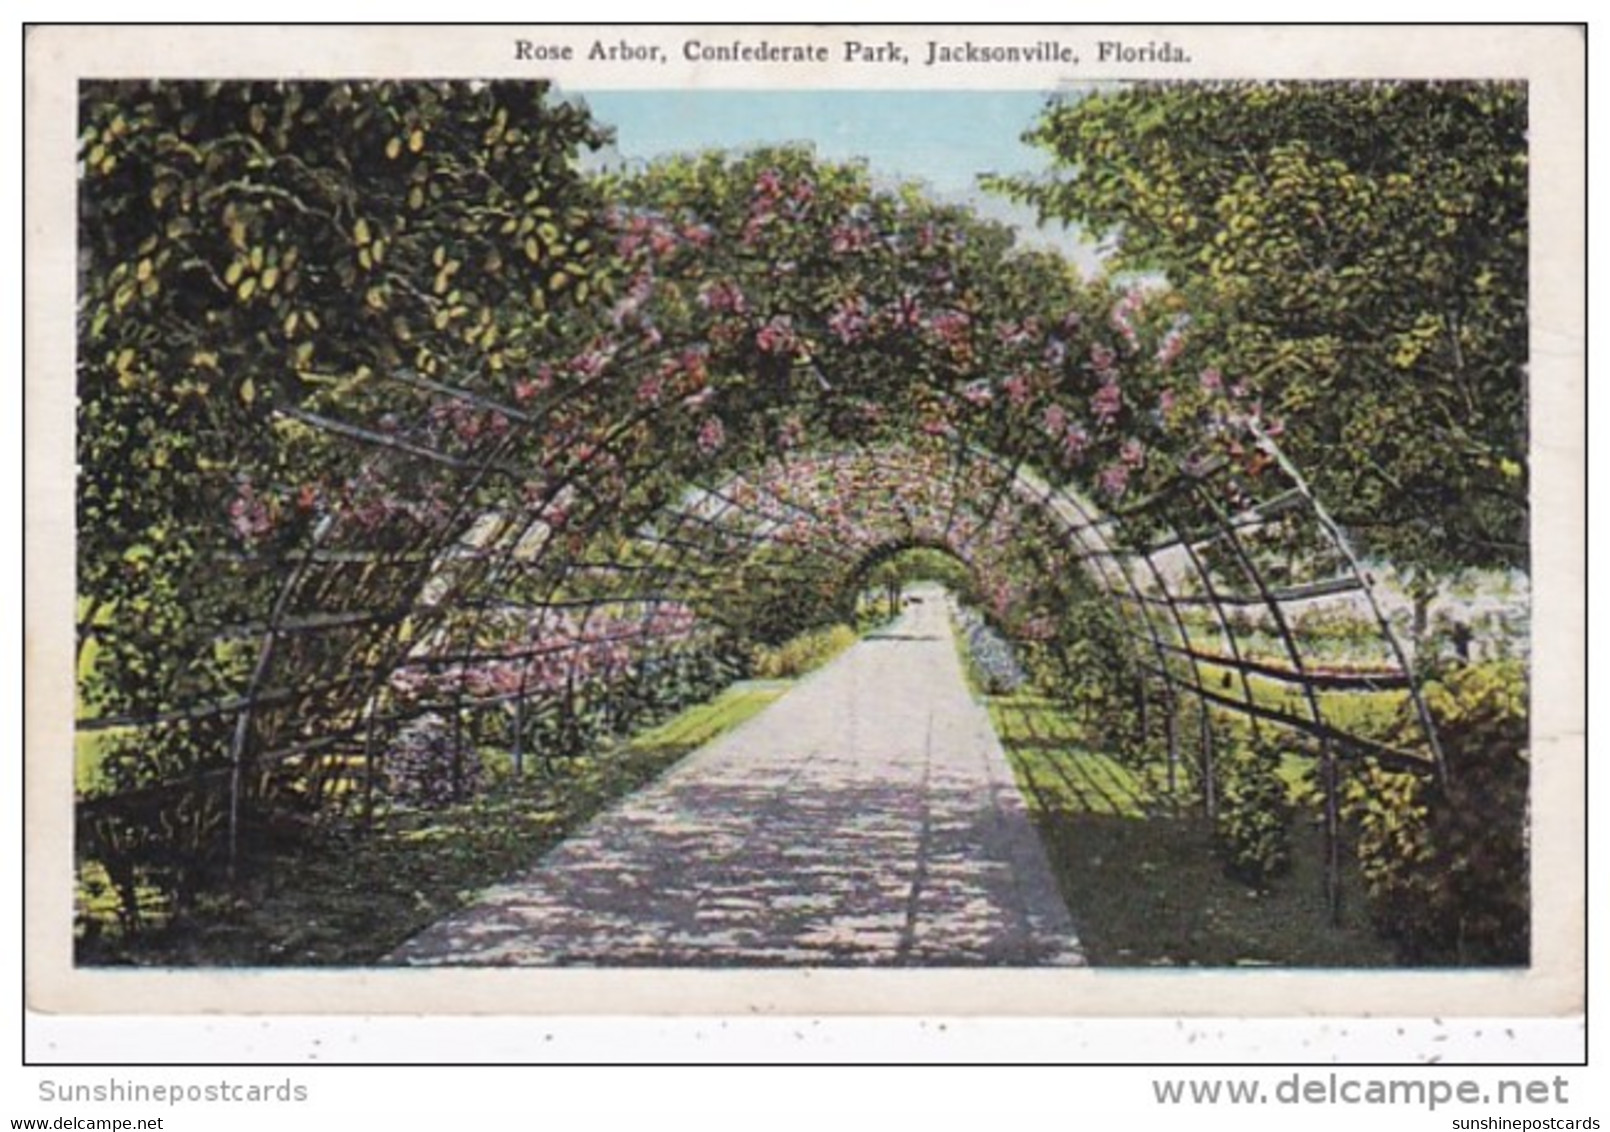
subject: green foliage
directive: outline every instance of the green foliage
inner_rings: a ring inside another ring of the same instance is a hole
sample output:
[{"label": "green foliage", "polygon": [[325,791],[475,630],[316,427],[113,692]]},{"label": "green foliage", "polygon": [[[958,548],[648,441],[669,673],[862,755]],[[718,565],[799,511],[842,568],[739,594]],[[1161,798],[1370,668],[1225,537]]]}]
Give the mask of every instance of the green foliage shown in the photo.
[{"label": "green foliage", "polygon": [[[557,276],[585,278],[598,267],[587,258],[591,204],[569,159],[598,136],[576,108],[547,102],[543,84],[295,83],[87,83],[80,91],[79,585],[89,601],[81,631],[94,636],[101,655],[84,697],[102,714],[144,714],[236,690],[254,658],[250,647],[212,648],[202,635],[266,611],[283,576],[264,561],[306,540],[324,503],[358,467],[358,454],[283,413],[294,408],[371,421],[406,410],[406,399],[385,379],[403,369],[471,384],[492,382],[539,357],[558,296]],[[408,498],[424,493],[416,469]]]},{"label": "green foliage", "polygon": [[1315,605],[1289,617],[1290,626],[1298,638],[1305,644],[1322,641],[1379,649],[1381,640],[1380,628],[1373,620],[1350,609]]},{"label": "green foliage", "polygon": [[384,761],[386,790],[392,800],[402,805],[426,808],[441,808],[473,796],[485,786],[485,769],[478,750],[464,743],[451,724],[437,713],[427,713],[404,723],[390,745]]},{"label": "green foliage", "polygon": [[[261,626],[296,577],[296,559],[333,535],[357,565],[332,568],[308,596],[320,613],[366,612],[410,600],[430,574],[430,555],[398,553],[408,541],[428,547],[452,518],[443,501],[452,477],[445,464],[399,460],[306,423],[311,412],[389,436],[433,427],[443,448],[458,440],[398,378],[451,375],[459,385],[499,390],[567,333],[558,321],[607,264],[597,256],[595,206],[572,162],[578,149],[600,139],[579,109],[548,101],[545,84],[88,82],[80,87],[77,577],[80,590],[80,712],[87,717],[178,720],[116,732],[99,748],[95,791],[134,795],[87,818],[80,850],[100,858],[120,889],[133,892],[136,871],[157,869],[175,892],[214,865],[234,753],[297,742],[319,704],[286,689],[325,678],[353,697],[368,693],[350,674],[380,664],[388,631],[264,642]],[[266,672],[270,655],[280,710],[257,710],[242,732],[233,705]],[[248,804],[269,790],[273,776],[248,767],[239,784]]]},{"label": "green foliage", "polygon": [[1054,875],[1078,927],[1081,944],[1092,965],[1126,967],[1217,967],[1270,966],[1347,968],[1390,967],[1394,957],[1363,919],[1336,925],[1323,897],[1320,833],[1313,823],[1297,822],[1292,830],[1291,875],[1267,890],[1252,890],[1227,874],[1216,854],[1203,851],[1212,831],[1198,810],[1177,808],[1150,777],[1088,742],[1071,710],[1028,693],[991,699],[989,711],[1045,846]]},{"label": "green foliage", "polygon": [[1053,154],[1065,177],[1000,186],[1042,211],[1116,240],[1113,268],[1161,271],[1187,301],[1200,362],[1218,367],[1287,426],[1282,442],[1345,524],[1395,560],[1443,571],[1462,565],[1524,564],[1527,557],[1527,99],[1522,83],[1140,83],[1052,105],[1029,137]]},{"label": "green foliage", "polygon": [[847,625],[838,624],[806,632],[776,647],[761,646],[756,649],[753,670],[754,676],[764,679],[795,678],[820,667],[854,644],[858,638],[854,630]]},{"label": "green foliage", "polygon": [[1277,743],[1251,741],[1227,730],[1217,734],[1214,750],[1214,767],[1218,805],[1214,832],[1216,844],[1228,873],[1260,890],[1289,869],[1291,863],[1290,832],[1292,813],[1289,787],[1282,773],[1283,754]]},{"label": "green foliage", "polygon": [[701,612],[725,626],[738,641],[760,646],[777,647],[810,630],[833,624],[844,615],[840,578],[799,548],[769,546],[757,548],[723,577],[711,579],[699,594]]},{"label": "green foliage", "polygon": [[850,586],[869,599],[869,604],[882,600],[881,612],[890,617],[898,615],[901,596],[908,587],[919,582],[929,582],[942,586],[965,604],[974,602],[975,580],[968,565],[948,552],[937,548],[918,546],[890,549],[874,553],[858,572],[859,580]]},{"label": "green foliage", "polygon": [[632,738],[629,745],[634,751],[683,754],[693,751],[753,717],[783,695],[789,686],[782,683],[746,682],[731,685],[709,702],[687,709],[671,719]]},{"label": "green foliage", "polygon": [[[1524,964],[1530,947],[1528,803],[1529,766],[1525,669],[1517,662],[1497,662],[1453,670],[1426,689],[1426,698],[1440,736],[1448,768],[1448,784],[1443,788],[1429,775],[1408,774],[1369,763],[1349,777],[1345,789],[1345,815],[1354,827],[1373,919],[1409,962],[1427,964]],[[1403,736],[1412,734],[1412,720],[1405,709],[1401,722]]]},{"label": "green foliage", "polygon": [[[97,678],[82,688],[90,707],[104,714],[146,714],[237,690],[254,657],[250,647],[210,647],[207,634],[265,612],[282,578],[274,552],[306,542],[321,508],[350,485],[362,454],[283,414],[288,407],[374,421],[407,405],[385,378],[404,368],[428,376],[451,372],[460,384],[492,381],[530,362],[548,335],[547,299],[559,274],[586,277],[590,202],[568,160],[597,137],[579,110],[547,102],[543,84],[261,83],[91,83],[81,89],[79,449],[79,582],[90,612],[81,626],[98,644]],[[410,501],[427,492],[417,468],[397,493]],[[176,751],[162,760],[184,766],[209,756]],[[387,473],[372,461],[364,474],[383,480]]]},{"label": "green foliage", "polygon": [[156,919],[171,909],[155,888],[140,889],[149,928],[139,933],[121,931],[115,920],[118,904],[103,870],[93,865],[80,872],[77,959],[82,965],[131,964],[146,966],[347,966],[372,964],[401,942],[520,868],[617,799],[646,784],[692,750],[749,719],[783,693],[781,685],[739,685],[630,740],[561,765],[556,775],[497,776],[477,795],[443,807],[382,810],[367,831],[346,820],[322,824],[241,879],[236,887],[212,886],[160,927]]},{"label": "green foliage", "polygon": [[1147,676],[1135,662],[1133,641],[1110,602],[1091,593],[1070,570],[1062,576],[1046,575],[1060,597],[1049,595],[1037,625],[1050,633],[1020,638],[1015,651],[1038,691],[1072,706],[1090,740],[1135,763],[1150,755],[1143,722],[1142,699],[1147,693]]}]

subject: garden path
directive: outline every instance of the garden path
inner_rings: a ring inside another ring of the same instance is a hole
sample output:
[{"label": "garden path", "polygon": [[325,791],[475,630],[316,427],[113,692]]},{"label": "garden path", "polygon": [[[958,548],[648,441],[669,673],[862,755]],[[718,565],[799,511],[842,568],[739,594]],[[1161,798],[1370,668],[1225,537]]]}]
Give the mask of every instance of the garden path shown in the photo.
[{"label": "garden path", "polygon": [[597,817],[533,866],[401,946],[388,961],[408,965],[884,965],[888,966],[1083,965],[1084,958],[1035,831],[986,712],[966,687],[943,591],[929,588],[889,627],[865,638],[752,720],[694,753],[663,777]]}]

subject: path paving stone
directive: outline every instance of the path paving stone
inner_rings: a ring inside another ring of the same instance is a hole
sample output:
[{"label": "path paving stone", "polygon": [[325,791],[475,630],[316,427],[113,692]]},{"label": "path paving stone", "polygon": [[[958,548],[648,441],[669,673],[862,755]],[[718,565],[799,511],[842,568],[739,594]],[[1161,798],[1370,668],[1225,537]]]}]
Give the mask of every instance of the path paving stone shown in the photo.
[{"label": "path paving stone", "polygon": [[1084,964],[1074,930],[986,712],[966,689],[943,594],[929,589],[893,626],[860,642],[751,720],[690,756],[660,779],[594,819],[525,872],[485,892],[480,900],[406,942],[387,961],[407,965],[824,965],[947,966]]}]

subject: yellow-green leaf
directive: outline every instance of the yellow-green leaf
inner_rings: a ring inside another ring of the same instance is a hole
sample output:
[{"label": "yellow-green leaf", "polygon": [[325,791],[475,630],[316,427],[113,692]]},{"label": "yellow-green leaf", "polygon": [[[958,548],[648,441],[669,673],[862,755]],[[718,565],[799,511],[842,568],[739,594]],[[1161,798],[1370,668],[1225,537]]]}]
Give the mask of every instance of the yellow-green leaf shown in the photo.
[{"label": "yellow-green leaf", "polygon": [[254,381],[249,377],[242,382],[239,392],[241,400],[246,404],[250,405],[254,402],[256,394]]}]

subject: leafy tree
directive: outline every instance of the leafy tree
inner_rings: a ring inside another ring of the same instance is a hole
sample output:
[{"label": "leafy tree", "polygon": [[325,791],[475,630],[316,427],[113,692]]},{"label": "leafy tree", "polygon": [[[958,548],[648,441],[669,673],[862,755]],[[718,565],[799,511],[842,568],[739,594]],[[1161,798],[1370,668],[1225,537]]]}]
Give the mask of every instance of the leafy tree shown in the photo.
[{"label": "leafy tree", "polygon": [[898,612],[901,595],[910,585],[921,582],[932,582],[943,586],[963,601],[970,601],[974,584],[972,573],[965,563],[945,551],[930,547],[893,544],[884,554],[874,554],[862,568],[863,576],[858,585],[851,585],[871,597],[881,596],[885,613],[892,617]]},{"label": "leafy tree", "polygon": [[1527,107],[1524,86],[1505,83],[1228,83],[1139,84],[1049,106],[1029,138],[1052,153],[1059,174],[1048,180],[1001,182],[1004,191],[1112,241],[1114,270],[1161,272],[1186,299],[1201,356],[1286,428],[1281,442],[1307,471],[1345,524],[1402,565],[1440,573],[1468,564],[1524,566],[1527,560],[1526,390],[1527,273]]},{"label": "leafy tree", "polygon": [[[130,904],[132,855],[194,870],[220,819],[216,776],[242,735],[230,706],[274,661],[279,708],[253,714],[259,742],[287,742],[327,705],[302,685],[331,685],[340,712],[365,695],[361,674],[381,661],[392,610],[418,592],[456,521],[449,499],[467,478],[455,456],[477,443],[488,418],[437,401],[420,383],[440,379],[504,396],[569,330],[564,315],[609,268],[596,249],[597,207],[573,159],[600,136],[583,113],[531,83],[211,82],[88,82],[80,88],[77,513],[81,641],[95,641],[79,690],[85,715],[168,721],[114,734],[104,745],[103,784],[115,791],[194,778],[196,794],[158,792],[96,811],[80,843],[106,855]],[[275,597],[301,576],[300,610],[374,617],[380,628],[273,640],[261,626],[282,611]],[[315,550],[336,546],[349,556],[317,571],[306,565]],[[407,449],[435,449],[439,459],[407,459]]]},{"label": "leafy tree", "polygon": [[[450,374],[459,385],[510,385],[552,336],[553,309],[588,286],[591,202],[570,158],[599,136],[577,108],[548,102],[542,84],[250,83],[96,83],[81,91],[79,450],[80,581],[87,625],[108,606],[141,612],[95,630],[104,650],[125,633],[145,636],[136,649],[181,661],[172,635],[182,624],[218,625],[233,606],[262,609],[262,593],[215,584],[220,564],[305,539],[315,517],[355,491],[356,445],[334,445],[284,410],[317,411],[387,432],[417,404],[390,378]],[[181,694],[182,675],[145,672],[135,688],[97,689],[123,710]],[[205,584],[182,599],[163,590],[188,579]]]}]

